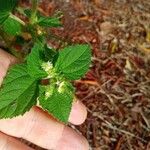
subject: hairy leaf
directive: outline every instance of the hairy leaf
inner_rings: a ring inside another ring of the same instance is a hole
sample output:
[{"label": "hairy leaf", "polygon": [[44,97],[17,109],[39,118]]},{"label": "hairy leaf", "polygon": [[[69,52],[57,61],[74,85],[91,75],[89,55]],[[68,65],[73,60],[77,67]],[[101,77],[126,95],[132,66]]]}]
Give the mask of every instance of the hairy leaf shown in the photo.
[{"label": "hairy leaf", "polygon": [[50,114],[60,121],[66,123],[68,122],[68,120],[70,113],[72,105],[73,99],[73,95],[72,91],[71,91],[68,89],[61,93],[57,91],[59,90],[57,88],[53,88],[53,91],[49,91],[53,93],[47,98],[45,98],[45,93],[41,94],[39,98],[40,104],[44,110],[48,111]]},{"label": "hairy leaf", "polygon": [[90,47],[88,45],[84,44],[85,45],[79,45],[69,46],[65,48],[59,52],[59,56],[58,58],[55,66],[58,71],[62,72],[65,76],[67,78],[71,80],[75,80],[81,78],[87,71],[91,62],[91,54]]},{"label": "hairy leaf", "polygon": [[27,66],[24,64],[20,64],[13,66],[8,72],[8,73],[5,79],[4,80],[2,87],[0,89],[0,118],[11,118],[15,116],[21,115],[25,113],[27,111],[34,105],[36,104],[36,102],[38,91],[37,81],[29,76],[27,70]]},{"label": "hairy leaf", "polygon": [[40,26],[47,27],[60,27],[61,25],[60,18],[54,17],[50,17],[40,16],[38,19],[38,23]]},{"label": "hairy leaf", "polygon": [[44,54],[43,53],[44,49],[41,43],[40,42],[36,42],[38,43],[35,43],[34,47],[32,48],[31,52],[27,58],[28,71],[31,76],[37,79],[39,79],[43,78],[47,76],[47,74],[41,67],[43,61],[42,60]]},{"label": "hairy leaf", "polygon": [[3,24],[3,28],[5,32],[9,34],[14,36],[17,35],[21,34],[21,29],[22,31],[21,27],[21,24],[17,21],[12,18],[8,17],[4,23]]},{"label": "hairy leaf", "polygon": [[8,18],[10,13],[13,9],[17,3],[19,1],[17,0],[0,0],[0,24],[1,24]]}]

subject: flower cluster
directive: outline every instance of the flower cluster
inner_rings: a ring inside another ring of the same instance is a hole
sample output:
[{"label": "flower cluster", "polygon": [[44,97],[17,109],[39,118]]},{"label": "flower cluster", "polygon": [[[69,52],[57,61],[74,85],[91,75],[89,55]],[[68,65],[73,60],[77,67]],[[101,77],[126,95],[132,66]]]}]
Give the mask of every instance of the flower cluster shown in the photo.
[{"label": "flower cluster", "polygon": [[53,66],[52,62],[48,61],[48,62],[41,63],[43,64],[41,66],[43,70],[46,70],[44,71],[48,74],[47,78],[54,78],[56,76],[56,72]]},{"label": "flower cluster", "polygon": [[52,62],[48,61],[48,62],[41,63],[43,64],[41,66],[43,70],[46,70],[44,71],[48,74],[47,78],[51,80],[49,81],[53,80],[53,83],[51,85],[47,86],[46,87],[45,95],[46,99],[52,95],[54,91],[54,90],[56,87],[59,93],[64,93],[65,91],[65,87],[67,86],[67,82],[65,80],[64,82],[62,78],[60,78],[60,77],[57,72],[56,72],[54,67],[53,66]]}]

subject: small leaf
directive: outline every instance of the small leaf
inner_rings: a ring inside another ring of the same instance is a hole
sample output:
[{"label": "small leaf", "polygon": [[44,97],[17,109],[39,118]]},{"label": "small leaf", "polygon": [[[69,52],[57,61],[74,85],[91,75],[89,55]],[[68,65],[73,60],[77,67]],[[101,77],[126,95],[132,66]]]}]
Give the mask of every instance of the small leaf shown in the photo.
[{"label": "small leaf", "polygon": [[1,24],[8,18],[10,13],[13,9],[17,3],[19,1],[17,0],[0,0],[0,24]]},{"label": "small leaf", "polygon": [[60,51],[59,54],[57,61],[55,65],[55,67],[57,70],[65,75],[65,77],[71,80],[75,80],[81,78],[87,71],[91,62],[91,51],[89,46],[85,44],[83,45],[79,45],[69,46]]},{"label": "small leaf", "polygon": [[[31,17],[32,11],[33,10],[26,8],[28,9],[24,9],[24,13],[29,19]],[[40,16],[40,12],[38,10],[36,15],[37,15],[38,18]]]},{"label": "small leaf", "polygon": [[36,104],[36,102],[38,91],[37,81],[29,76],[27,71],[27,67],[26,64],[20,64],[13,66],[8,72],[8,73],[5,79],[4,80],[2,87],[0,89],[0,118],[11,118],[15,116],[22,115],[27,111],[29,111],[32,106]]},{"label": "small leaf", "polygon": [[[46,27],[58,27],[62,26],[60,19],[60,15],[59,17],[49,17],[43,16],[39,13],[41,12],[37,12],[37,22],[36,23],[41,26]],[[26,16],[30,18],[31,16],[31,10],[29,9],[25,9],[24,12]]]},{"label": "small leaf", "polygon": [[[45,61],[52,61],[50,62],[55,61],[55,58],[58,53],[56,50],[50,47],[46,44],[45,47],[44,56],[45,54]],[[57,58],[56,57],[56,59],[57,59]]]},{"label": "small leaf", "polygon": [[31,16],[31,9],[25,9],[24,12],[24,13],[29,19]]},{"label": "small leaf", "polygon": [[57,88],[53,88],[53,93],[48,94],[51,96],[47,98],[46,97],[44,92],[41,96],[40,94],[39,100],[40,104],[44,110],[48,111],[50,114],[60,121],[66,123],[68,122],[68,120],[70,113],[72,105],[73,99],[73,93],[69,88],[63,92],[62,93],[58,92],[58,89]]},{"label": "small leaf", "polygon": [[41,43],[39,42],[37,42],[32,49],[30,54],[28,55],[27,59],[28,71],[31,76],[37,79],[39,79],[43,78],[47,76],[47,73],[43,70],[41,66],[43,62],[42,59],[44,56],[43,56],[44,54],[43,53],[44,49]]},{"label": "small leaf", "polygon": [[8,33],[9,34],[14,36],[17,35],[21,34],[21,32],[22,28],[20,23],[12,18],[8,17],[4,23],[3,24],[3,28],[4,32]]},{"label": "small leaf", "polygon": [[40,26],[47,27],[60,27],[61,25],[60,18],[53,17],[49,17],[41,16],[38,18],[38,23]]}]

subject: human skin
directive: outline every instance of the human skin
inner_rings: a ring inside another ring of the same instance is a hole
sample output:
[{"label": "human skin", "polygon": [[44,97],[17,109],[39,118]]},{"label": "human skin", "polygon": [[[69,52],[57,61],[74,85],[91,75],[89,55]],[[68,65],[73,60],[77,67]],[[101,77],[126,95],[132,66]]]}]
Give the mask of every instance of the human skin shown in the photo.
[{"label": "human skin", "polygon": [[[31,110],[23,115],[24,116],[19,116],[12,119],[1,119],[0,122],[0,150],[31,150],[33,149],[24,144],[20,142],[17,138],[22,138],[41,147],[46,149],[61,150],[88,150],[89,146],[87,140],[82,136],[69,127],[57,121],[51,116],[36,106],[34,106]],[[81,102],[77,101],[73,103],[73,106],[69,118],[69,122],[75,125],[79,125],[83,123],[85,121],[87,114],[86,108]],[[17,63],[17,59],[4,51],[0,49],[0,85],[1,85],[9,67],[14,64]]]}]

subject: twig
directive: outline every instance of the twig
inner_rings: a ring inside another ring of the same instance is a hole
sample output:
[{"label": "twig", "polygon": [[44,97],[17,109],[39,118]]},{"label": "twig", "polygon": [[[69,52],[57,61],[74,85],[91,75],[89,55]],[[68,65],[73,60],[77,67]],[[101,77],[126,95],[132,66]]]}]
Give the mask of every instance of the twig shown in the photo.
[{"label": "twig", "polygon": [[117,107],[114,102],[111,96],[107,93],[106,93],[104,89],[100,87],[100,90],[98,92],[103,94],[106,95],[106,96],[114,107],[117,108]]},{"label": "twig", "polygon": [[100,86],[99,85],[97,81],[85,80],[77,80],[74,82],[78,83],[87,84],[96,86]]},{"label": "twig", "polygon": [[132,133],[122,129],[120,129],[111,125],[112,124],[107,125],[109,124],[105,124],[105,126],[113,130],[123,133],[132,137],[134,137],[140,140],[145,143],[147,143],[147,141],[140,137],[135,135],[135,134]]},{"label": "twig", "polygon": [[140,113],[148,128],[150,131],[150,126],[149,122],[143,113],[141,109]]},{"label": "twig", "polygon": [[[132,133],[128,131],[121,129],[118,128],[113,126],[112,124],[105,119],[104,119],[102,115],[98,115],[100,116],[96,116],[104,122],[104,126],[108,127],[109,128],[118,132],[123,133],[132,137],[134,137],[139,140],[140,140],[145,143],[147,143],[147,141],[140,137],[135,135],[135,134]],[[93,114],[94,116],[94,113]]]},{"label": "twig", "polygon": [[127,135],[126,135],[128,146],[129,150],[133,150],[132,146],[130,142],[129,136]]}]

